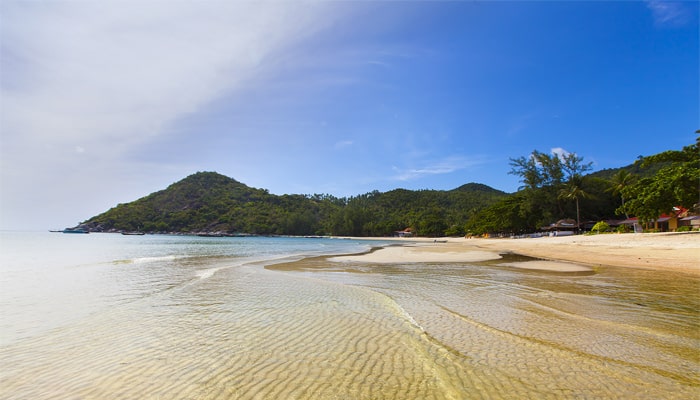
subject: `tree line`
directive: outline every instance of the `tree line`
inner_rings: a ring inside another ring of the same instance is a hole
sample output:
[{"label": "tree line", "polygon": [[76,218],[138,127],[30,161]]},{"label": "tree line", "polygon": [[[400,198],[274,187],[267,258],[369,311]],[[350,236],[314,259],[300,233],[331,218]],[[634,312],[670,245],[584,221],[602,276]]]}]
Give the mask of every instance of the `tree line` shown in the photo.
[{"label": "tree line", "polygon": [[697,213],[700,200],[700,154],[697,142],[678,151],[668,151],[647,157],[640,157],[630,166],[586,174],[593,166],[574,153],[560,154],[548,154],[535,150],[530,155],[510,159],[511,173],[519,177],[522,185],[517,192],[500,200],[476,214],[467,224],[466,229],[470,234],[497,233],[515,234],[535,231],[560,219],[568,218],[575,219],[580,226],[586,221],[600,221],[637,216],[642,223],[652,228],[660,215],[674,213],[674,207],[687,209]]}]

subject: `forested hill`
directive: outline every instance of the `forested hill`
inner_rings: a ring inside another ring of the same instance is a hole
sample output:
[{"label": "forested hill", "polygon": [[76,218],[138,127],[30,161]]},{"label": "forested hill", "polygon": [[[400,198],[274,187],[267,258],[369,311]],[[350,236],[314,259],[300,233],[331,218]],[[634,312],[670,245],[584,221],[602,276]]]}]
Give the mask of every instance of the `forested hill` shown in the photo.
[{"label": "forested hill", "polygon": [[201,232],[240,233],[244,234],[385,236],[410,227],[416,234],[427,236],[458,235],[464,234],[464,226],[471,216],[508,194],[482,184],[470,183],[449,191],[428,190],[414,191],[398,189],[383,193],[377,191],[348,198],[338,198],[328,195],[274,195],[263,189],[252,188],[229,177],[213,172],[198,172],[162,190],[130,203],[121,204],[80,224],[91,231],[124,231],[197,233]]}]

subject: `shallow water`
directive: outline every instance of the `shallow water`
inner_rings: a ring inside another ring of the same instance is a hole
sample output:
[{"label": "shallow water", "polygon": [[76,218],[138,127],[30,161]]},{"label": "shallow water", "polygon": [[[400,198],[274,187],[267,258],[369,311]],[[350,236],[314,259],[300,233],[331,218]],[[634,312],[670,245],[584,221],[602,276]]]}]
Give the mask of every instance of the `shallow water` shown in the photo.
[{"label": "shallow water", "polygon": [[420,329],[433,346],[432,352],[446,351],[449,357],[435,357],[433,361],[451,371],[448,381],[460,395],[456,397],[515,398],[579,397],[592,398],[690,398],[700,396],[700,357],[700,285],[697,278],[679,273],[617,268],[600,268],[593,273],[583,274],[550,273],[496,267],[487,262],[476,265],[427,264],[379,265],[328,264],[320,259],[304,265],[299,262],[293,266],[304,276],[366,288],[385,295],[405,311],[408,319]]},{"label": "shallow water", "polygon": [[[0,374],[0,397],[11,399],[100,399],[109,398],[253,399],[284,398],[308,399],[617,398],[695,398],[700,396],[700,302],[698,278],[677,273],[603,267],[590,274],[559,274],[520,270],[484,264],[467,265],[447,264],[354,265],[311,258],[283,266],[264,261],[239,263],[217,256],[179,257],[166,253],[151,282],[115,281],[140,296],[120,294],[94,311],[3,344]],[[130,275],[146,276],[141,268],[129,262]],[[179,269],[182,278],[165,278]]]}]

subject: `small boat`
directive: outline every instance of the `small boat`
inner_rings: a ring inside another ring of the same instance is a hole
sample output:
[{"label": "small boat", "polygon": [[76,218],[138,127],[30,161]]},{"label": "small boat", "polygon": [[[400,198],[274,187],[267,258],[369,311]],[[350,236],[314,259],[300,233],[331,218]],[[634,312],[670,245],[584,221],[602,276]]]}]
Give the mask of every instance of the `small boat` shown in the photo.
[{"label": "small boat", "polygon": [[145,233],[143,232],[127,232],[125,231],[120,233],[123,235],[135,235],[139,236],[141,235],[145,235]]},{"label": "small boat", "polygon": [[81,228],[75,228],[71,229],[67,228],[62,231],[63,233],[80,234],[89,234],[89,231],[85,229]]}]

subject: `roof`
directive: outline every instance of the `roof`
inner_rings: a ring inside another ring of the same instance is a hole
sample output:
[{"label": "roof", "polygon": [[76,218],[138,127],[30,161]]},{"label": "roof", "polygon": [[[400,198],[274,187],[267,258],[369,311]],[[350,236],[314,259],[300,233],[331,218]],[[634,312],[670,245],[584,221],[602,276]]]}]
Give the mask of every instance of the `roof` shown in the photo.
[{"label": "roof", "polygon": [[576,220],[570,219],[561,219],[555,223],[551,224],[548,226],[542,228],[543,230],[560,229],[573,229],[577,227],[577,223]]}]

